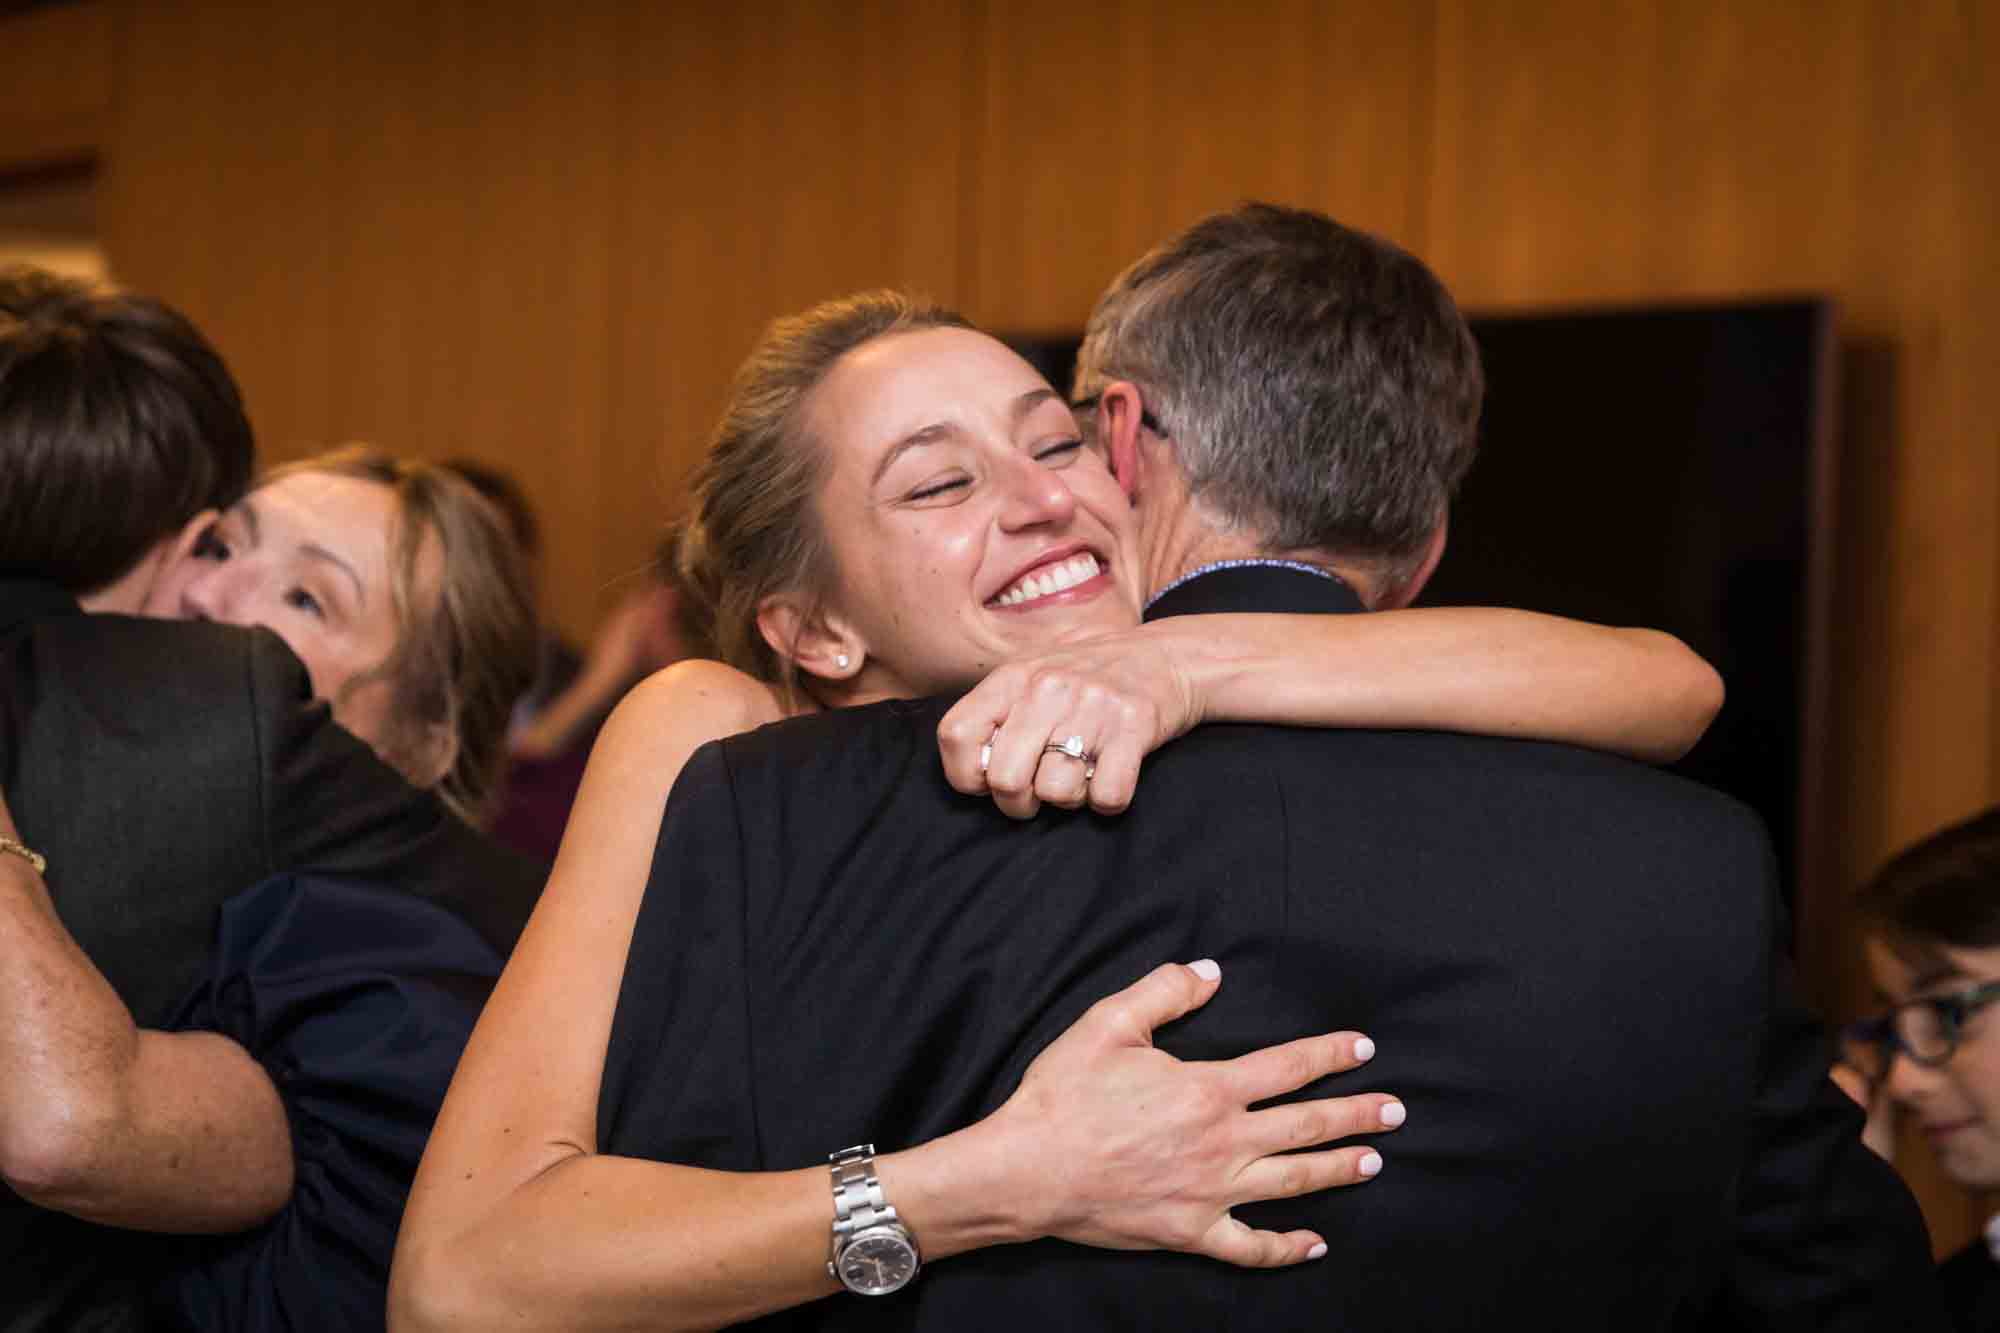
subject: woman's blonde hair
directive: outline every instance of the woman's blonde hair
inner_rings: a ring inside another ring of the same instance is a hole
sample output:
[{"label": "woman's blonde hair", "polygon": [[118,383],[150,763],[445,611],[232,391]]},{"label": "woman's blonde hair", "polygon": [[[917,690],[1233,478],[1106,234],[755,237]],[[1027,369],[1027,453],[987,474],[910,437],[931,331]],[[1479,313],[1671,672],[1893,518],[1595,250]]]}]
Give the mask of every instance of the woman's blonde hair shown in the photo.
[{"label": "woman's blonde hair", "polygon": [[833,300],[771,323],[734,378],[729,399],[691,484],[692,509],[680,532],[680,567],[699,631],[717,657],[780,688],[790,702],[798,683],[794,661],[768,644],[758,625],[759,609],[768,596],[787,592],[805,598],[808,623],[835,587],[833,562],[816,501],[827,470],[827,452],[807,435],[804,408],[810,396],[845,355],[881,337],[926,329],[974,327],[958,312],[882,289]]},{"label": "woman's blonde hair", "polygon": [[[347,692],[369,681],[387,679],[392,692],[391,734],[379,749],[387,762],[413,777],[437,728],[455,741],[451,763],[430,786],[447,806],[470,823],[482,822],[504,770],[506,736],[514,703],[531,682],[537,661],[538,629],[527,566],[503,514],[464,480],[439,464],[397,457],[367,445],[352,445],[272,469],[257,482],[259,487],[302,473],[348,477],[388,487],[395,496],[397,520],[391,551],[391,592],[397,623],[396,647],[382,664],[348,682]],[[422,551],[429,534],[435,534],[442,556],[436,589],[425,591],[419,574]]]}]

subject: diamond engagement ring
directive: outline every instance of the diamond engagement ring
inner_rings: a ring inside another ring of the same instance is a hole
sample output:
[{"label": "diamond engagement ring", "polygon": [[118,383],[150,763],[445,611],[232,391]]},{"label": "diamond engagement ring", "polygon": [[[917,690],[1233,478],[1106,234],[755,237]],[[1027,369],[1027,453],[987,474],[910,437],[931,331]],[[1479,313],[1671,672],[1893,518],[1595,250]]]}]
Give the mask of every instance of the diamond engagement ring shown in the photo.
[{"label": "diamond engagement ring", "polygon": [[1044,745],[1044,753],[1058,753],[1070,758],[1090,763],[1095,759],[1086,751],[1084,738],[1079,734],[1072,734],[1059,743],[1053,741]]}]

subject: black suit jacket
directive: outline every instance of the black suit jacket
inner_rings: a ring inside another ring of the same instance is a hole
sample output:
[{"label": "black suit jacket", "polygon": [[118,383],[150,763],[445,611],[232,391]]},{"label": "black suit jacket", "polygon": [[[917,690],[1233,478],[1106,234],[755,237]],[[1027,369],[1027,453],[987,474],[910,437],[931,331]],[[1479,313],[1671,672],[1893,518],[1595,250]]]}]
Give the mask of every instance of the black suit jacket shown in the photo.
[{"label": "black suit jacket", "polygon": [[[48,857],[47,884],[66,926],[144,1026],[163,1027],[209,969],[220,908],[227,899],[281,872],[312,871],[426,899],[470,923],[504,957],[521,929],[541,884],[541,868],[492,844],[400,778],[312,701],[306,672],[287,647],[269,631],[81,613],[73,599],[45,582],[0,579],[0,784],[25,842]],[[108,1327],[127,1327],[131,1283],[154,1251],[129,1236],[37,1210],[0,1187],[0,1328],[69,1327],[82,1318],[68,1300],[88,1302]]]},{"label": "black suit jacket", "polygon": [[2000,1270],[1984,1236],[1978,1236],[1968,1245],[1944,1261],[1939,1269],[1940,1281],[1954,1322],[1953,1327],[1963,1333],[1996,1333],[2000,1328]]},{"label": "black suit jacket", "polygon": [[[872,707],[779,725],[699,751],[674,791],[635,936],[602,1093],[605,1150],[732,1169],[799,1168],[859,1140],[891,1151],[964,1126],[1003,1102],[1034,1055],[1094,1001],[1163,961],[1215,956],[1224,970],[1218,998],[1160,1036],[1184,1058],[1218,1058],[1306,1034],[1356,1027],[1380,1044],[1372,1064],[1310,1091],[1392,1090],[1408,1104],[1408,1125],[1380,1139],[1386,1170],[1365,1186],[1238,1210],[1256,1225],[1317,1227],[1332,1247],[1326,1261],[1278,1272],[1240,1270],[1183,1255],[1117,1254],[1043,1241],[940,1262],[906,1292],[879,1302],[840,1297],[771,1321],[862,1328],[1487,1328],[1503,1322],[1588,1331],[1711,1326],[1811,1330],[1937,1326],[1925,1233],[1901,1183],[1858,1142],[1859,1116],[1827,1079],[1822,1039],[1786,992],[1770,853],[1756,818],[1720,794],[1615,758],[1559,746],[1429,734],[1208,726],[1152,757],[1131,812],[1118,820],[1050,812],[1023,826],[949,789],[938,770],[935,704]],[[1310,575],[1251,568],[1185,584],[1155,610],[1359,609],[1342,586]]]}]

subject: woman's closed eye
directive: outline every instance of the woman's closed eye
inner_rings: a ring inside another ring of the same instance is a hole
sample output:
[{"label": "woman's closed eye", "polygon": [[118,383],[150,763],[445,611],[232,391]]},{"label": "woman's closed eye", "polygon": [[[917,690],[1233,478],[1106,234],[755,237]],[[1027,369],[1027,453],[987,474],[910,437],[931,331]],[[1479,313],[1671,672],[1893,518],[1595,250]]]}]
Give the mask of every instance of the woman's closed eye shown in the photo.
[{"label": "woman's closed eye", "polygon": [[1068,438],[1049,443],[1037,449],[1033,455],[1036,460],[1051,468],[1059,468],[1067,466],[1079,456],[1085,446],[1080,438]]},{"label": "woman's closed eye", "polygon": [[905,499],[909,501],[924,501],[948,496],[952,493],[970,487],[971,478],[960,474],[931,480],[906,494]]}]

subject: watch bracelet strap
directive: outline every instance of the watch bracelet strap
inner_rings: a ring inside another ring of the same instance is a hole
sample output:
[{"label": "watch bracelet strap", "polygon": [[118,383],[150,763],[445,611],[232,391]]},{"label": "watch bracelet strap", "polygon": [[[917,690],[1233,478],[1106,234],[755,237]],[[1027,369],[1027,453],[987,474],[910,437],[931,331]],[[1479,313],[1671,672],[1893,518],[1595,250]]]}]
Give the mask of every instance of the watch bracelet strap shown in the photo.
[{"label": "watch bracelet strap", "polygon": [[887,1202],[874,1169],[874,1146],[870,1143],[832,1155],[830,1162],[834,1206],[833,1245],[836,1252],[845,1238],[870,1227],[888,1224],[901,1224],[895,1208]]}]

